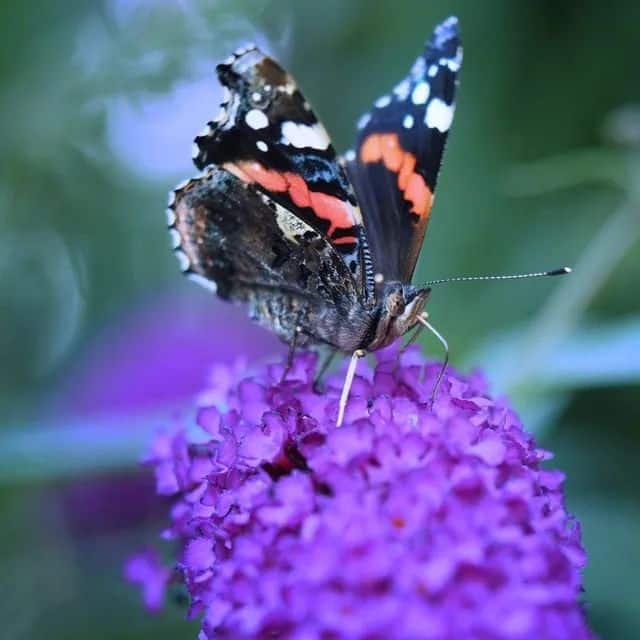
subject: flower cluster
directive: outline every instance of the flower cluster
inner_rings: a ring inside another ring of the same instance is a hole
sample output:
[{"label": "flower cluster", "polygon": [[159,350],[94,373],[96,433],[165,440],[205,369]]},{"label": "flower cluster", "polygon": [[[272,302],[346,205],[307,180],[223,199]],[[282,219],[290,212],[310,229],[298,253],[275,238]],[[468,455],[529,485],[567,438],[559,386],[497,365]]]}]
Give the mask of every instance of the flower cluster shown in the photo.
[{"label": "flower cluster", "polygon": [[[335,426],[342,378],[330,378],[322,395],[312,389],[317,359],[308,352],[297,356],[285,382],[281,383],[282,365],[272,365],[247,378],[232,369],[219,369],[209,391],[201,397],[194,426],[158,436],[149,459],[155,466],[158,493],[176,497],[165,536],[179,543],[178,566],[191,599],[191,614],[202,616],[201,640],[258,638],[387,640],[392,639],[591,639],[579,599],[585,554],[581,546],[579,526],[563,508],[562,473],[540,469],[549,454],[535,446],[506,402],[489,398],[481,375],[463,377],[449,368],[433,405],[429,400],[440,365],[426,363],[415,350],[404,354],[399,365],[394,348],[382,352],[374,369],[361,362],[361,375],[356,376],[342,429]],[[171,573],[147,552],[129,562],[129,578],[144,585],[149,604],[159,605],[159,585],[166,584]]]}]

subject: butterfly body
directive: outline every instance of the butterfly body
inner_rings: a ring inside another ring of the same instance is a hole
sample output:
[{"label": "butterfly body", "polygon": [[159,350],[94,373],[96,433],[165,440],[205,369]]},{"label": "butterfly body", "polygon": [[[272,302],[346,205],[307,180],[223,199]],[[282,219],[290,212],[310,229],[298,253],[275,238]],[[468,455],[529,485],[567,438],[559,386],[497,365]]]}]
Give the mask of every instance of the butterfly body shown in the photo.
[{"label": "butterfly body", "polygon": [[169,197],[168,221],[174,249],[183,271],[189,277],[216,291],[221,298],[248,304],[250,316],[292,345],[322,344],[347,353],[374,351],[395,341],[420,322],[431,289],[410,284],[430,214],[435,185],[454,108],[454,96],[462,55],[456,19],[451,17],[438,26],[409,73],[389,94],[381,97],[359,123],[355,149],[338,158],[327,133],[289,74],[255,47],[240,50],[217,68],[218,77],[227,92],[219,114],[195,140],[194,161],[202,173],[178,186]]}]

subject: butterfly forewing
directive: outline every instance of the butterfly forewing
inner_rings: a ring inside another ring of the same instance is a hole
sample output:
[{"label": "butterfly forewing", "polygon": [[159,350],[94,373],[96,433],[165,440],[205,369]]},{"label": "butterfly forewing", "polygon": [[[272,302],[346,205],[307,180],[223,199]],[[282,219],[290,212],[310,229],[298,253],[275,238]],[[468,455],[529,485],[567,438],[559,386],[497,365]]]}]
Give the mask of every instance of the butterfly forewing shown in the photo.
[{"label": "butterfly forewing", "polygon": [[355,151],[345,156],[347,169],[361,207],[375,272],[383,275],[385,280],[410,281],[417,261],[431,210],[436,183],[448,134],[454,114],[454,96],[457,83],[457,74],[462,61],[462,52],[456,19],[451,17],[439,25],[409,73],[390,93],[379,98],[371,111],[360,119]]},{"label": "butterfly forewing", "polygon": [[361,294],[367,298],[371,289],[371,273],[366,273],[369,259],[360,210],[344,169],[337,161],[336,154],[325,129],[317,118],[290,75],[273,60],[254,47],[239,51],[217,68],[218,78],[228,93],[220,114],[196,140],[195,164],[201,169],[211,165],[222,167],[246,183],[251,184],[327,238],[342,257]]}]

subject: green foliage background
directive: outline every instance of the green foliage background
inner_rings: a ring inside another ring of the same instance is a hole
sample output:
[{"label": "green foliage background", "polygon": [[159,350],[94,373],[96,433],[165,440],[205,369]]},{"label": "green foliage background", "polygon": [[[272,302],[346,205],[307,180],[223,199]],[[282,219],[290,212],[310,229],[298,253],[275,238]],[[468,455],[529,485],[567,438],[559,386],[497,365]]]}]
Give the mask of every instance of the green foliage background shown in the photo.
[{"label": "green foliage background", "polygon": [[[633,0],[509,0],[253,1],[17,1],[5,0],[0,6],[0,406],[0,579],[2,636],[8,640],[30,639],[195,638],[196,630],[176,607],[157,619],[145,616],[133,591],[121,582],[121,564],[128,550],[154,537],[158,522],[87,536],[72,535],[57,498],[71,483],[87,483],[96,473],[123,474],[132,470],[149,432],[148,423],[127,425],[125,441],[103,446],[60,422],[50,407],[61,382],[98,335],[151,293],[186,288],[167,247],[162,215],[167,189],[187,175],[157,176],[137,172],[109,143],[109,111],[117,101],[135,105],[169,94],[178,83],[202,78],[240,42],[259,36],[296,76],[341,150],[349,147],[356,117],[403,75],[435,23],[452,12],[460,17],[466,52],[457,111],[432,220],[416,281],[457,274],[508,273],[573,264],[575,273],[562,281],[462,284],[437,289],[429,306],[433,320],[451,341],[454,364],[467,369],[477,364],[490,372],[496,392],[511,394],[527,425],[557,456],[553,463],[567,472],[568,507],[581,521],[590,561],[585,574],[587,611],[594,629],[604,638],[637,638],[640,621],[639,395],[640,365],[640,180],[640,80],[637,69],[640,46],[640,4]],[[188,162],[190,138],[186,137],[183,154]]]}]

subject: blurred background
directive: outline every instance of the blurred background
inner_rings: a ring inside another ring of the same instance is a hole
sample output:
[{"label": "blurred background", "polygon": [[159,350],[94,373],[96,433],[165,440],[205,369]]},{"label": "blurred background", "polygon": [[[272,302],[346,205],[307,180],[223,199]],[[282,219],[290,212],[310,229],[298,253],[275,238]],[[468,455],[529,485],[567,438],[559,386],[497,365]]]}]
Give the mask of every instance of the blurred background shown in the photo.
[{"label": "blurred background", "polygon": [[[568,509],[580,519],[589,556],[584,597],[591,625],[604,638],[634,638],[640,628],[640,401],[640,162],[640,4],[634,0],[492,0],[410,1],[122,0],[52,2],[5,0],[0,4],[0,315],[0,616],[5,640],[195,638],[197,626],[183,621],[184,607],[170,606],[159,618],[143,613],[137,591],[122,581],[122,564],[129,551],[154,540],[168,506],[153,499],[152,478],[136,466],[153,430],[171,422],[205,383],[214,365],[244,355],[249,361],[283,352],[272,336],[250,325],[243,311],[228,307],[180,276],[166,236],[163,213],[169,188],[194,172],[190,159],[191,139],[216,112],[220,97],[213,66],[242,42],[256,41],[292,71],[342,151],[352,143],[356,118],[405,74],[435,24],[452,12],[460,17],[465,49],[457,113],[440,181],[436,205],[415,281],[464,274],[509,273],[572,265],[575,273],[564,279],[442,285],[431,297],[431,317],[451,343],[453,363],[465,371],[479,367],[489,374],[495,394],[510,394],[526,425],[556,456],[551,464],[566,471]],[[439,357],[439,348],[425,337],[424,349]]]}]

